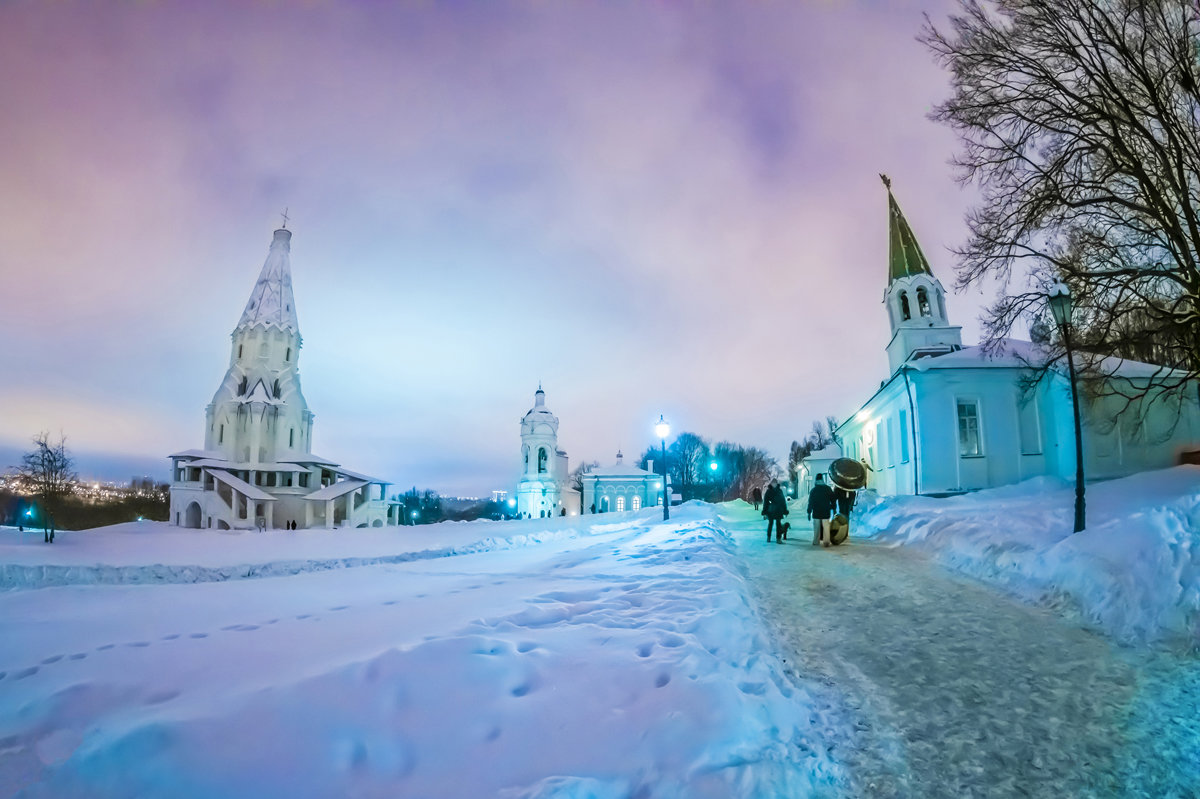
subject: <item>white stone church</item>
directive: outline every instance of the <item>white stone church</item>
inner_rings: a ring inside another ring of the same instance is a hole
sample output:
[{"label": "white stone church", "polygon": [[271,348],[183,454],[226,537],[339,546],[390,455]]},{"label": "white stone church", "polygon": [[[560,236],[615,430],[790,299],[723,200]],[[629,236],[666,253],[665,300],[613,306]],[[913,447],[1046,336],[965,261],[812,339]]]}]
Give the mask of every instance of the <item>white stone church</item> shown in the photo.
[{"label": "white stone church", "polygon": [[[1068,378],[1052,372],[1026,397],[1020,381],[1038,359],[1036,344],[1010,339],[994,358],[977,346],[963,346],[960,328],[949,323],[944,293],[889,187],[889,274],[884,299],[892,334],[887,350],[890,373],[878,389],[835,433],[841,447],[828,448],[801,469],[802,492],[819,466],[842,454],[869,465],[869,486],[883,494],[950,494],[999,486],[1046,474],[1073,481],[1075,472],[1074,422]],[[1114,401],[1086,401],[1081,391],[1085,472],[1088,480],[1111,478],[1176,464],[1182,451],[1195,449],[1200,438],[1200,410],[1193,385],[1178,408],[1154,403],[1122,418],[1116,415]],[[1127,361],[1110,363],[1104,371],[1136,394],[1161,367]]]},{"label": "white stone church", "polygon": [[535,394],[534,406],[522,417],[520,425],[522,464],[522,472],[516,488],[516,513],[523,518],[538,518],[563,515],[578,515],[580,507],[580,493],[569,485],[568,454],[557,447],[558,418],[545,406],[545,393],[540,385]]},{"label": "white stone church", "polygon": [[382,527],[401,523],[399,502],[386,499],[389,482],[348,470],[311,452],[314,417],[301,394],[298,363],[301,339],[293,295],[290,265],[290,231],[285,228],[275,230],[267,258],[233,335],[230,361],[225,377],[206,410],[204,447],[171,454],[173,477],[170,493],[170,521],[179,527],[227,529],[288,528]]}]

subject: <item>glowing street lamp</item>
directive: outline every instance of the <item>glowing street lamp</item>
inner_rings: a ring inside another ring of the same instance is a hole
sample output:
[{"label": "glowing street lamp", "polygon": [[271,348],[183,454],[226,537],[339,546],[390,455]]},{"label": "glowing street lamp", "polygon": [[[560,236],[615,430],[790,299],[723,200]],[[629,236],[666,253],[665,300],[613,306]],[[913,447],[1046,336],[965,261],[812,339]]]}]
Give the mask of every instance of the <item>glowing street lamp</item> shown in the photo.
[{"label": "glowing street lamp", "polygon": [[660,419],[655,426],[655,432],[660,437],[662,450],[663,488],[663,517],[664,521],[669,520],[669,504],[670,500],[667,485],[667,464],[665,450],[665,443],[670,431],[669,425],[665,420],[664,416],[660,414]]},{"label": "glowing street lamp", "polygon": [[1081,532],[1085,527],[1085,500],[1084,471],[1081,432],[1081,422],[1071,336],[1072,299],[1069,288],[1061,282],[1057,282],[1048,289],[1048,302],[1054,319],[1062,333],[1066,353],[1074,416],[1076,467],[1076,494],[1074,516],[1074,532]]}]

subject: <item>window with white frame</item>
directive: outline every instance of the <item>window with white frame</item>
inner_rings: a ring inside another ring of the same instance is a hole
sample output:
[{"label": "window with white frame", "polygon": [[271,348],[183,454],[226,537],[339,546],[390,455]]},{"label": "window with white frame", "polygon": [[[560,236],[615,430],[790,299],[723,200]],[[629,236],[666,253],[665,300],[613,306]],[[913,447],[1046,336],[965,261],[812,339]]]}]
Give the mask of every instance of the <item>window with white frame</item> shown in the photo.
[{"label": "window with white frame", "polygon": [[957,399],[957,412],[960,456],[968,457],[983,456],[980,430],[979,409],[979,401],[972,399]]},{"label": "window with white frame", "polygon": [[639,511],[641,508],[641,497],[634,495],[631,500],[631,509],[634,511]]},{"label": "window with white frame", "polygon": [[621,512],[625,510],[625,496],[617,496],[616,499],[616,511]]},{"label": "window with white frame", "polygon": [[908,463],[910,458],[909,451],[909,439],[907,411],[900,409],[899,416],[899,440],[901,463]]}]

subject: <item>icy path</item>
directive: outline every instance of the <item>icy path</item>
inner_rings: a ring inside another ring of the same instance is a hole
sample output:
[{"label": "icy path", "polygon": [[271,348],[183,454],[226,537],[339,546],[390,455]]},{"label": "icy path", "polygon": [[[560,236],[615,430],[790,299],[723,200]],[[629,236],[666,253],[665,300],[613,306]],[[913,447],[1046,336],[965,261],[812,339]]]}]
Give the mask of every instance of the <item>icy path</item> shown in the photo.
[{"label": "icy path", "polygon": [[767,544],[761,519],[750,510],[728,509],[721,517],[737,540],[748,574],[788,661],[802,678],[817,678],[842,690],[859,735],[853,751],[831,753],[851,770],[852,795],[873,797],[1060,796],[1200,796],[1200,668],[1196,657],[1146,649],[1125,649],[1046,610],[1022,605],[990,589],[955,576],[906,550],[858,542],[831,551],[810,547],[811,529],[797,529],[784,545]]}]

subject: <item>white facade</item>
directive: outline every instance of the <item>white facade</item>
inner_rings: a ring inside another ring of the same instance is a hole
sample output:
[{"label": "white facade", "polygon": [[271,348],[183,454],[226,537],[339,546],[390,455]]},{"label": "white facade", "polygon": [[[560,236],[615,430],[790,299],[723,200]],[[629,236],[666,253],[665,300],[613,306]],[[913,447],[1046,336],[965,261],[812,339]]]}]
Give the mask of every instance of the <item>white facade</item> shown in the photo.
[{"label": "white facade", "polygon": [[224,378],[206,409],[205,448],[174,453],[170,508],[172,524],[192,528],[286,528],[294,521],[297,527],[375,527],[400,523],[398,503],[386,501],[387,482],[346,470],[311,452],[313,417],[301,393],[298,360],[301,343],[290,274],[290,230],[276,229],[269,253],[232,338],[230,361]]},{"label": "white facade", "polygon": [[833,461],[844,456],[838,444],[834,443],[814,452],[797,464],[797,497],[806,497],[813,487],[816,475],[821,474],[827,474],[829,468]]},{"label": "white facade", "polygon": [[[1075,447],[1073,413],[1067,377],[1051,372],[1028,395],[1021,381],[1041,359],[1034,343],[1009,339],[997,353],[990,355],[977,346],[962,347],[958,328],[948,325],[942,286],[932,274],[889,190],[891,225],[890,281],[884,298],[893,335],[887,348],[891,375],[871,398],[835,432],[845,456],[863,461],[869,467],[868,486],[883,494],[947,494],[995,487],[1043,475],[1075,479]],[[1179,455],[1200,441],[1200,410],[1193,385],[1174,407],[1160,401],[1121,417],[1113,400],[1086,401],[1081,392],[1085,473],[1090,481],[1178,464]],[[1131,362],[1109,363],[1104,370],[1129,393],[1142,392],[1159,367]]]},{"label": "white facade", "polygon": [[569,470],[567,453],[557,448],[557,436],[559,421],[545,405],[545,393],[540,386],[535,394],[535,404],[521,419],[521,444],[522,472],[516,490],[516,512],[522,518],[538,518],[562,515],[575,515],[579,513],[579,493],[568,486]]},{"label": "white facade", "polygon": [[583,475],[583,506],[586,513],[636,511],[648,506],[662,505],[663,499],[663,477],[651,471],[623,464],[623,454],[618,452],[614,466],[598,467]]}]

